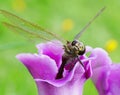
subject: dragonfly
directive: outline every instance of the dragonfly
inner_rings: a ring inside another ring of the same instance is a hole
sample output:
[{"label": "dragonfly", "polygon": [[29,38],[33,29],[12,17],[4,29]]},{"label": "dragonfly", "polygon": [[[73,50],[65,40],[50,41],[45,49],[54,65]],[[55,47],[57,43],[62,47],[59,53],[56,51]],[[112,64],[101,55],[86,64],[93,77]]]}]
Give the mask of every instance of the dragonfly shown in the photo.
[{"label": "dragonfly", "polygon": [[55,79],[59,79],[63,78],[63,74],[65,66],[71,58],[72,59],[77,59],[77,60],[84,68],[84,65],[79,58],[79,56],[83,55],[85,53],[86,49],[84,44],[80,41],[79,40],[79,39],[81,35],[91,24],[105,9],[107,7],[104,7],[100,9],[97,13],[84,27],[74,38],[73,41],[66,41],[57,35],[47,30],[36,24],[30,22],[9,12],[5,10],[0,10],[0,14],[1,14],[5,17],[10,21],[10,23],[6,22],[2,22],[4,26],[5,26],[11,30],[18,33],[23,35],[26,36],[27,36],[34,39],[36,38],[42,40],[49,41],[54,38],[55,39],[56,39],[64,43],[67,43],[63,45],[64,53],[62,56],[62,62],[58,70],[58,74],[57,72]]}]

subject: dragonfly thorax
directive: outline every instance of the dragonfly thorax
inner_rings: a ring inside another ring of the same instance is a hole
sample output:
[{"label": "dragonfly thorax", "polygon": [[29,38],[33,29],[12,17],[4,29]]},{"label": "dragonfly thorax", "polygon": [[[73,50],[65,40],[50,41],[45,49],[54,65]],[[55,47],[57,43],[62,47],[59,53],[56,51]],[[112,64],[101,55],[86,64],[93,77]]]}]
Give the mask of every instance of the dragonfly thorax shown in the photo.
[{"label": "dragonfly thorax", "polygon": [[85,45],[83,43],[76,40],[75,40],[71,42],[67,41],[67,44],[64,46],[65,52],[68,56],[75,57],[79,55],[83,55],[85,52]]}]

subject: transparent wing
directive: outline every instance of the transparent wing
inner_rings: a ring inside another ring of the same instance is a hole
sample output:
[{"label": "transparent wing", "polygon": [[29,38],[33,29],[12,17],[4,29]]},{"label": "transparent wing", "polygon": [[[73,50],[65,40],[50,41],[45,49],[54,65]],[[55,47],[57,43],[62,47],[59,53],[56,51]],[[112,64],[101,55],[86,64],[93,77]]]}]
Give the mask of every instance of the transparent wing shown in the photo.
[{"label": "transparent wing", "polygon": [[74,38],[74,40],[78,40],[83,32],[85,32],[85,31],[91,24],[102,12],[106,9],[106,7],[102,7],[104,8],[100,9],[98,13],[87,23],[84,27]]},{"label": "transparent wing", "polygon": [[41,38],[41,39],[49,41],[50,40],[46,37],[40,36],[42,35],[35,33],[37,32],[31,32],[29,29],[29,31],[24,29],[24,28],[17,26],[11,24],[6,22],[3,22],[3,26],[4,25],[10,29],[11,30],[20,34],[24,35],[26,38],[27,36],[32,39],[33,38],[37,38],[35,39],[40,38]]},{"label": "transparent wing", "polygon": [[39,26],[30,22],[19,17],[9,12],[4,10],[0,10],[0,13],[4,15],[6,18],[10,20],[12,24],[11,24],[4,22],[3,24],[12,30],[20,33],[24,35],[29,35],[29,37],[38,38],[46,40],[57,39],[63,42],[65,41],[59,37],[51,32],[50,32]]}]

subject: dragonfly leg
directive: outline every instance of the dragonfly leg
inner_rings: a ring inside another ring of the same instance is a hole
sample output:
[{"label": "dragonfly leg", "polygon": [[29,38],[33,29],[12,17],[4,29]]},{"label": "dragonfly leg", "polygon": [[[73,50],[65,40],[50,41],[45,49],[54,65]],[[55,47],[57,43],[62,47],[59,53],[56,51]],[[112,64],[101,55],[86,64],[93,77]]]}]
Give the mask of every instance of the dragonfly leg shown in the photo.
[{"label": "dragonfly leg", "polygon": [[84,67],[84,65],[81,61],[77,55],[77,58],[80,64]]}]

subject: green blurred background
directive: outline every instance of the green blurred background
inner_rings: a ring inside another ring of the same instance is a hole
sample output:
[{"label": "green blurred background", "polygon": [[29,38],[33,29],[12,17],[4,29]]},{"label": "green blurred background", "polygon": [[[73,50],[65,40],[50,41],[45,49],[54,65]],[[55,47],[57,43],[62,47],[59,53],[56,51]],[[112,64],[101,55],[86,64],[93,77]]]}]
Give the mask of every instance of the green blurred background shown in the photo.
[{"label": "green blurred background", "polygon": [[[100,47],[106,49],[109,53],[110,56],[114,63],[116,63],[120,62],[120,48],[119,50],[120,39],[119,34],[120,36],[120,10],[119,12],[120,6],[120,1],[118,0],[64,0],[0,0],[0,9],[4,9],[9,11],[23,18],[35,23],[39,24],[43,27],[61,36],[65,39],[68,40],[72,40],[73,38],[83,27],[98,11],[100,9],[104,6],[106,6],[107,7],[100,17],[96,19],[92,25],[88,28],[86,32],[85,31],[80,39],[83,43],[84,41],[85,45],[89,45],[95,48],[96,47]],[[0,95],[37,95],[37,89],[35,83],[33,79],[25,67],[15,58],[16,54],[23,52],[30,52],[34,53],[38,51],[37,50],[34,43],[29,41],[25,39],[20,35],[18,35],[14,33],[6,28],[0,23]],[[94,86],[91,82],[91,80],[88,80],[85,84],[84,90],[84,94],[82,95],[98,95],[96,90]],[[4,21],[6,20],[0,13],[0,22]]]}]

